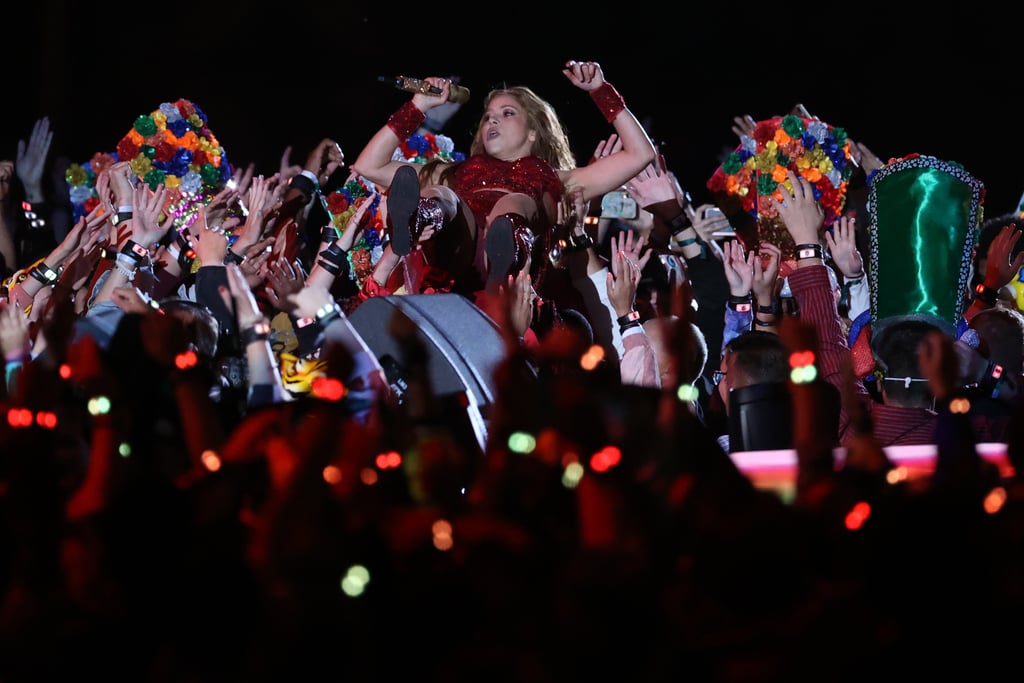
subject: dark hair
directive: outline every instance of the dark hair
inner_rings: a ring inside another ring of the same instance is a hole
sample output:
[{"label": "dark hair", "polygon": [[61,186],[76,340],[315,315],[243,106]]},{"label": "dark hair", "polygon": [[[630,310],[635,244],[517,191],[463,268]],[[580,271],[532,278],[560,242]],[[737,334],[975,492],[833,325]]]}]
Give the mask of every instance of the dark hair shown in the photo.
[{"label": "dark hair", "polygon": [[[941,330],[938,326],[920,319],[899,320],[887,325],[872,342],[876,363],[885,376],[895,379],[883,380],[883,386],[889,403],[906,407],[931,408],[933,397],[927,382],[913,380],[923,380],[918,361],[918,349],[921,342],[928,333]],[[911,382],[906,382],[904,378],[910,378]]]},{"label": "dark hair", "polygon": [[172,297],[160,301],[161,308],[168,314],[184,313],[188,315],[177,315],[184,323],[196,348],[196,352],[208,360],[213,359],[216,355],[220,330],[217,319],[210,309],[199,303],[186,299]]},{"label": "dark hair", "polygon": [[980,342],[977,350],[984,357],[1016,373],[1024,370],[1024,313],[1014,310],[998,306],[981,311],[970,320],[969,327],[977,331]]},{"label": "dark hair", "polygon": [[788,349],[778,334],[757,330],[752,330],[740,334],[726,345],[726,352],[732,359],[730,367],[730,373],[740,372],[744,379],[732,376],[730,383],[734,387],[743,384],[754,384],[770,382],[786,382],[788,378]]}]

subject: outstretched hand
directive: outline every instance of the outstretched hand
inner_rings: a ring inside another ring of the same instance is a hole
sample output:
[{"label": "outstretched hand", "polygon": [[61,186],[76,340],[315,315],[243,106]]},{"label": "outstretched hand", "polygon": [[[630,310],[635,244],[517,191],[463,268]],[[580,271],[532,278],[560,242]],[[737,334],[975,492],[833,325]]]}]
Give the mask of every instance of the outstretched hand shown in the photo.
[{"label": "outstretched hand", "polygon": [[824,218],[824,211],[820,203],[815,199],[811,183],[805,178],[796,174],[791,170],[787,170],[788,183],[780,183],[777,188],[782,198],[778,199],[773,195],[770,199],[791,236],[796,244],[820,244],[819,232]]},{"label": "outstretched hand", "polygon": [[1021,236],[1021,231],[1013,222],[1003,227],[995,237],[989,247],[986,260],[985,285],[997,290],[1012,281],[1016,275],[1024,265],[1024,250],[1019,253],[1010,262],[1010,257]]}]

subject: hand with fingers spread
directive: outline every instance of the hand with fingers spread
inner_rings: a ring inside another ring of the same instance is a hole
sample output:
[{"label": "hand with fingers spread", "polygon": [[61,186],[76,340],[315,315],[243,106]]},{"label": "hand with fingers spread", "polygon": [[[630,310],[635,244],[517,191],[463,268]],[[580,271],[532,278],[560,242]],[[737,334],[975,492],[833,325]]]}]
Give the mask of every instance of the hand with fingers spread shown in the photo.
[{"label": "hand with fingers spread", "polygon": [[1024,265],[1024,250],[1015,255],[1011,261],[1011,256],[1022,234],[1020,228],[1015,224],[1011,223],[1003,227],[990,244],[987,255],[984,283],[987,286],[997,290],[1012,281],[1017,274]]},{"label": "hand with fingers spread", "polygon": [[639,173],[630,180],[625,186],[627,192],[637,202],[638,206],[645,209],[661,202],[678,200],[674,178],[668,173],[664,171],[655,163],[650,163]]},{"label": "hand with fingers spread", "polygon": [[193,241],[193,248],[196,254],[196,258],[202,266],[222,266],[228,247],[228,237],[222,228],[210,224],[204,207],[200,207],[197,211],[195,224],[199,226],[199,233]]},{"label": "hand with fingers spread", "polygon": [[0,350],[9,362],[28,358],[31,344],[29,321],[21,307],[14,301],[0,305]]},{"label": "hand with fingers spread", "polygon": [[764,240],[759,246],[759,250],[752,260],[753,271],[751,289],[753,293],[755,304],[759,306],[771,307],[775,302],[777,283],[781,259],[781,251],[778,246]]},{"label": "hand with fingers spread", "polygon": [[1024,251],[1019,252],[1010,259],[1021,236],[1021,231],[1015,223],[1008,223],[1002,227],[990,243],[986,258],[984,280],[977,285],[976,296],[964,315],[966,319],[970,320],[981,311],[995,305],[998,291],[1012,281],[1024,266]]},{"label": "hand with fingers spread", "polygon": [[652,250],[646,247],[647,239],[645,235],[642,235],[631,230],[621,232],[616,243],[618,247],[613,247],[613,254],[616,249],[621,250],[630,261],[635,264],[642,271],[650,259],[652,254]]},{"label": "hand with fingers spread", "polygon": [[24,188],[26,200],[33,203],[45,200],[42,181],[47,158],[53,137],[49,118],[45,116],[36,121],[28,141],[19,140],[17,144],[17,154],[15,164],[16,173]]},{"label": "hand with fingers spread", "polygon": [[239,265],[247,281],[252,289],[256,290],[264,284],[268,276],[268,265],[271,258],[271,254],[274,238],[270,237],[251,246],[246,251],[245,258]]},{"label": "hand with fingers spread", "polygon": [[232,248],[238,255],[245,255],[247,249],[259,240],[264,231],[267,217],[277,200],[273,189],[278,176],[266,180],[262,174],[252,179],[251,184],[247,192],[247,202],[248,214],[241,228],[236,232],[237,238]]},{"label": "hand with fingers spread", "polygon": [[297,293],[306,286],[301,267],[297,262],[290,262],[282,258],[269,262],[268,269],[267,283],[265,290],[269,300],[277,310],[289,313],[293,312],[295,306],[290,295]]},{"label": "hand with fingers spread", "polygon": [[[607,276],[607,291],[608,297],[617,317],[622,317],[634,310],[636,292],[640,281],[643,266],[636,257],[637,251],[631,241],[632,232],[627,232],[624,238],[612,236],[610,240],[611,257],[610,266]],[[644,259],[644,264],[649,256],[649,250]]]},{"label": "hand with fingers spread", "polygon": [[824,210],[820,203],[815,199],[812,184],[805,178],[796,174],[791,170],[787,170],[787,183],[779,183],[778,189],[782,196],[781,201],[773,196],[770,199],[784,223],[795,244],[820,244],[820,230],[824,217]]},{"label": "hand with fingers spread", "polygon": [[587,163],[591,163],[615,153],[622,149],[622,144],[617,135],[613,133],[606,139],[599,141],[589,162]]},{"label": "hand with fingers spread", "polygon": [[732,132],[741,138],[744,136],[752,136],[753,133],[756,127],[756,122],[751,115],[738,115],[733,118],[733,124],[731,128]]},{"label": "hand with fingers spread", "polygon": [[849,139],[850,149],[852,159],[862,168],[865,173],[869,175],[875,170],[882,167],[884,164],[883,160],[870,150],[867,146],[860,142]]},{"label": "hand with fingers spread", "polygon": [[163,184],[158,185],[155,191],[150,191],[148,186],[141,183],[133,189],[133,219],[131,223],[131,239],[137,243],[148,249],[157,244],[172,226],[172,220],[170,216],[165,217],[164,223],[159,222],[166,201],[167,189]]},{"label": "hand with fingers spread", "polygon": [[864,265],[862,256],[856,244],[855,218],[841,215],[833,224],[833,230],[825,232],[825,238],[831,258],[847,280],[856,280],[864,276]]},{"label": "hand with fingers spread", "polygon": [[503,298],[507,309],[507,318],[511,335],[520,340],[525,337],[533,322],[534,304],[536,293],[533,289],[532,282],[529,272],[524,270],[508,276],[507,284],[499,294],[499,300]]},{"label": "hand with fingers spread", "polygon": [[740,240],[729,240],[722,243],[723,259],[723,264],[731,295],[737,297],[748,296],[752,291],[754,272],[754,261],[759,258],[755,252],[746,253]]}]

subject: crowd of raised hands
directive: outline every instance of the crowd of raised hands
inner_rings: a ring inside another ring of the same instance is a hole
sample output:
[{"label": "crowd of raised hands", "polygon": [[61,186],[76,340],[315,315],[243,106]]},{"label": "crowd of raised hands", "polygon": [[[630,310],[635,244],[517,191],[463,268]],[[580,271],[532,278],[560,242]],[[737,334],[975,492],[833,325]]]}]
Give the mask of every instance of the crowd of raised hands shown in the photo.
[{"label": "crowd of raised hands", "polygon": [[[853,680],[890,666],[890,671],[942,671],[941,662],[920,662],[911,652],[952,650],[950,666],[996,671],[982,651],[1012,645],[1018,629],[992,631],[967,626],[1018,614],[1022,602],[1021,485],[1013,477],[999,479],[976,458],[976,437],[956,405],[964,351],[942,336],[930,336],[920,349],[921,369],[938,401],[936,475],[930,484],[906,481],[873,437],[870,417],[848,398],[855,380],[845,367],[827,378],[844,392],[845,467],[831,459],[840,435],[820,418],[824,380],[793,384],[796,472],[788,498],[755,487],[717,442],[727,418],[713,379],[728,343],[751,329],[777,334],[788,353],[818,352],[835,341],[834,329],[779,303],[798,302],[811,268],[828,268],[834,285],[827,295],[847,323],[868,306],[854,216],[843,216],[823,236],[828,263],[813,263],[783,296],[782,251],[768,241],[749,249],[710,202],[693,205],[662,156],[624,183],[623,191],[639,205],[637,218],[585,220],[599,212],[569,191],[558,205],[550,267],[568,272],[576,291],[546,320],[529,260],[480,301],[505,341],[506,360],[495,373],[497,400],[487,416],[487,441],[481,448],[463,397],[438,395],[432,386],[426,341],[400,312],[390,324],[404,354],[405,371],[400,401],[382,364],[347,316],[366,300],[348,281],[346,260],[382,193],[360,196],[343,231],[319,224],[317,205],[296,177],[325,186],[356,175],[346,168],[340,144],[325,137],[299,166],[289,147],[278,169],[240,168],[182,230],[164,213],[167,188],[140,183],[126,161],[102,170],[96,181],[101,202],[73,223],[57,209],[43,178],[54,132],[40,118],[12,161],[0,161],[0,254],[6,267],[0,342],[6,361],[4,420],[0,422],[0,679],[17,681],[103,671],[137,680],[275,680],[333,670],[357,678],[416,673],[430,680],[577,680],[585,676],[627,675],[638,680]],[[822,210],[791,176],[789,205],[778,206],[796,243],[818,242]],[[989,253],[991,279],[1003,286],[1022,263],[1009,257],[1017,234],[1011,227]],[[853,143],[855,157],[866,173],[883,165],[863,143]],[[622,150],[616,134],[597,142],[591,163]],[[403,256],[387,252],[376,267],[391,273]],[[574,327],[565,313],[576,306],[588,325]],[[753,119],[737,116],[736,135],[750,133]],[[1022,447],[1008,427],[1010,459]]]}]

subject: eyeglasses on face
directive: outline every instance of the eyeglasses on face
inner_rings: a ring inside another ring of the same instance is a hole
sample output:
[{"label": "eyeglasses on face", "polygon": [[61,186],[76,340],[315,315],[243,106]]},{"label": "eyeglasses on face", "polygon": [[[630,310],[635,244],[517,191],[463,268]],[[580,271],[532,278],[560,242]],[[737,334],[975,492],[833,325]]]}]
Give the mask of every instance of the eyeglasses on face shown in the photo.
[{"label": "eyeglasses on face", "polygon": [[718,385],[727,373],[727,371],[717,370],[713,372],[712,378],[715,385]]}]

